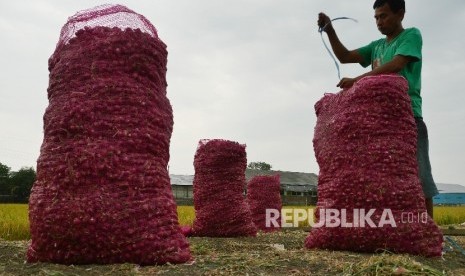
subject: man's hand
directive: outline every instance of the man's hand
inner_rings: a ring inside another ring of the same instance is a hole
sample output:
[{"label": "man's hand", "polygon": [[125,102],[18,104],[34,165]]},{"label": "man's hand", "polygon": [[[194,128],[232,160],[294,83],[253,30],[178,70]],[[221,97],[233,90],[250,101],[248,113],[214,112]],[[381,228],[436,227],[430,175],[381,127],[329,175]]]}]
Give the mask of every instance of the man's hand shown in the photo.
[{"label": "man's hand", "polygon": [[325,14],[321,12],[320,12],[318,16],[318,21],[317,21],[319,28],[326,32],[329,30],[333,30],[333,29],[330,18]]},{"label": "man's hand", "polygon": [[[416,61],[413,57],[404,56],[400,55],[396,55],[391,61],[375,68],[373,70],[359,76],[355,78],[342,78],[336,86],[344,89],[352,87],[354,83],[364,77],[369,76],[384,74],[398,73],[410,62]],[[363,57],[362,60],[363,62]]]},{"label": "man's hand", "polygon": [[357,78],[342,78],[338,84],[337,83],[337,87],[344,89],[352,87],[354,83],[359,79]]}]

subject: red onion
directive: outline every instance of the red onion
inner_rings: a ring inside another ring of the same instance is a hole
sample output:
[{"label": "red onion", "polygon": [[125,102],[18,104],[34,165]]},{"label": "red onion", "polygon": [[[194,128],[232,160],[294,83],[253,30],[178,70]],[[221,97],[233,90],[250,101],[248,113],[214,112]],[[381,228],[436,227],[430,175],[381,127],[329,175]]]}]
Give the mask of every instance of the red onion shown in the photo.
[{"label": "red onion", "polygon": [[280,175],[274,175],[270,176],[266,175],[257,175],[248,182],[247,189],[247,202],[251,212],[253,221],[257,228],[263,231],[270,231],[279,230],[281,223],[281,219],[280,214],[276,218],[277,226],[269,222],[267,227],[266,214],[266,210],[269,209],[277,210],[278,214],[281,213],[282,204],[280,192]]},{"label": "red onion", "polygon": [[211,140],[201,140],[197,149],[194,160],[194,164],[195,172],[193,185],[194,193],[194,206],[196,213],[192,231],[194,236],[224,237],[247,236],[255,236],[257,230],[251,219],[251,215],[243,194],[245,185],[245,171],[247,163],[246,157],[245,146],[235,142],[218,139]]},{"label": "red onion", "polygon": [[[44,114],[44,139],[37,165],[37,180],[34,184],[29,203],[32,242],[27,253],[28,262],[51,262],[67,264],[102,264],[127,262],[145,265],[186,262],[192,258],[189,249],[189,245],[178,224],[176,206],[172,193],[167,167],[169,159],[169,147],[173,124],[173,111],[166,94],[166,70],[167,56],[166,45],[152,32],[114,27],[123,22],[107,20],[116,14],[141,18],[138,14],[122,6],[105,6],[97,12],[93,10],[84,11],[71,18],[63,28],[62,36],[56,50],[49,61],[50,79],[48,91],[49,106]],[[68,32],[76,21],[91,24],[76,32],[70,40]],[[147,20],[130,22],[134,27],[155,30]],[[100,25],[95,22],[104,22],[108,25]],[[136,55],[138,60],[130,61]]]},{"label": "red onion", "polygon": [[[316,158],[320,167],[318,189],[318,201],[317,205],[319,209],[346,209],[348,222],[352,222],[355,209],[376,210],[371,218],[378,227],[325,227],[313,228],[305,243],[308,248],[321,248],[367,252],[374,252],[382,248],[393,252],[417,254],[427,256],[440,256],[442,251],[442,233],[430,217],[423,222],[414,221],[406,223],[403,219],[404,214],[412,214],[417,217],[426,212],[423,192],[419,181],[416,157],[416,127],[411,108],[406,79],[396,75],[381,75],[362,79],[349,89],[337,94],[327,94],[315,104],[317,120],[313,142]],[[395,227],[389,224],[380,226],[379,222],[384,210],[390,210]]]}]

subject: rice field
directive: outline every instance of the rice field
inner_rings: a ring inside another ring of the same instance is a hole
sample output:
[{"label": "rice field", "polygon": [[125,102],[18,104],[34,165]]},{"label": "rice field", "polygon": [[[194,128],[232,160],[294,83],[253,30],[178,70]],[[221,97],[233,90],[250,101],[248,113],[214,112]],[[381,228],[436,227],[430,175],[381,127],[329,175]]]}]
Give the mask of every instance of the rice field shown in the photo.
[{"label": "rice field", "polygon": [[0,204],[0,239],[11,240],[26,240],[30,238],[29,228],[28,211],[28,204]]},{"label": "rice field", "polygon": [[195,217],[195,211],[193,206],[178,206],[177,209],[178,216],[178,220],[180,225],[193,225],[193,224]]},{"label": "rice field", "polygon": [[445,225],[460,224],[465,223],[465,206],[436,206],[438,207],[434,207],[434,218],[435,222],[439,225]]},{"label": "rice field", "polygon": [[[26,240],[30,238],[29,229],[28,212],[28,208],[27,204],[0,204],[0,239],[9,240]],[[446,225],[461,224],[465,222],[465,206],[434,206],[434,220],[439,225]],[[178,217],[180,225],[192,225],[195,217],[195,212],[193,206],[178,206]],[[307,209],[313,206],[287,206],[283,208],[288,211],[290,217],[292,217],[294,208]],[[299,227],[304,227],[309,225],[305,220],[304,222],[299,223]]]}]

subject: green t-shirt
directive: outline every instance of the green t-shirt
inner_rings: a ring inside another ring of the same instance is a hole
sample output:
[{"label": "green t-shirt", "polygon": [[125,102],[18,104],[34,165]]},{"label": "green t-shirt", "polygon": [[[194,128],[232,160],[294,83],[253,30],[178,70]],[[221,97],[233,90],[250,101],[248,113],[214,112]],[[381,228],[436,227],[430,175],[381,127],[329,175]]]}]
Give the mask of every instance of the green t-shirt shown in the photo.
[{"label": "green t-shirt", "polygon": [[407,79],[409,87],[408,93],[411,99],[412,108],[415,117],[422,117],[422,99],[420,94],[421,90],[422,48],[422,39],[420,31],[416,28],[408,28],[401,32],[399,35],[389,42],[387,42],[385,38],[374,41],[367,45],[358,49],[359,54],[363,56],[365,62],[360,64],[364,67],[366,67],[371,64],[373,68],[384,64],[392,60],[397,55],[413,57],[415,61],[409,63],[398,73]]}]

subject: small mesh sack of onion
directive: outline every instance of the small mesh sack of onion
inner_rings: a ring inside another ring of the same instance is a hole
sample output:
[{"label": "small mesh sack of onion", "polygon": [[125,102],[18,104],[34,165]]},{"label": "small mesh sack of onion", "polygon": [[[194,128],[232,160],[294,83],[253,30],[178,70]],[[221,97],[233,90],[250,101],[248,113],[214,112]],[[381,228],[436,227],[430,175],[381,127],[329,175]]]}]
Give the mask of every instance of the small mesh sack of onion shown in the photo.
[{"label": "small mesh sack of onion", "polygon": [[246,156],[245,145],[232,141],[217,139],[200,141],[195,155],[194,162],[195,173],[193,182],[194,204],[196,215],[193,226],[193,235],[198,236],[221,237],[250,236],[255,236],[257,231],[255,226],[252,221],[250,212],[244,197],[244,190],[246,182],[245,177],[245,172],[247,163]]},{"label": "small mesh sack of onion", "polygon": [[[249,180],[247,187],[247,202],[251,212],[253,222],[258,229],[266,232],[270,231],[279,230],[281,221],[280,213],[281,213],[282,204],[280,192],[280,176],[278,175],[258,175]],[[267,209],[276,211],[279,215],[272,219],[276,219],[277,225],[276,225],[270,221],[266,222],[267,213]]]},{"label": "small mesh sack of onion", "polygon": [[69,18],[63,28],[55,51],[49,60],[50,77],[48,91],[49,105],[44,114],[44,138],[37,164],[37,179],[32,189],[29,204],[29,215],[32,240],[27,252],[28,262],[50,262],[68,264],[81,264],[96,263],[100,264],[130,262],[145,265],[169,263],[183,263],[191,259],[188,241],[180,231],[167,168],[170,141],[173,125],[173,111],[166,94],[166,75],[167,53],[166,46],[158,37],[155,28],[142,16],[123,6],[106,5],[80,12]]},{"label": "small mesh sack of onion", "polygon": [[316,158],[320,168],[318,186],[318,203],[315,211],[317,220],[305,242],[306,247],[371,252],[379,250],[428,256],[440,256],[442,249],[442,233],[426,212],[423,193],[419,179],[416,157],[416,127],[407,91],[409,86],[403,77],[396,75],[380,75],[361,79],[353,87],[338,94],[327,94],[315,104],[317,119],[313,142]]}]

